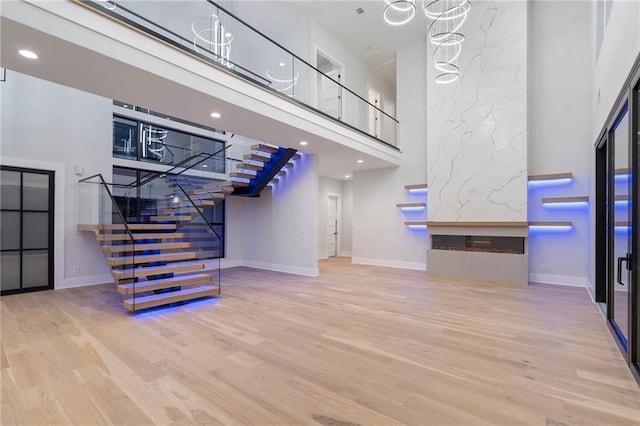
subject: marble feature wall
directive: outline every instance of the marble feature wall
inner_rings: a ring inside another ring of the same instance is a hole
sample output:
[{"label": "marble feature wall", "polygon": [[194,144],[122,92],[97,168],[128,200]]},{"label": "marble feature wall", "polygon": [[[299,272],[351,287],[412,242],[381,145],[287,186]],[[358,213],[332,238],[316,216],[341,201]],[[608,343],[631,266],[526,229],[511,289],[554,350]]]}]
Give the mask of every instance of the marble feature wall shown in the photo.
[{"label": "marble feature wall", "polygon": [[527,2],[475,1],[462,30],[466,37],[458,63],[461,70],[460,77],[455,83],[441,85],[433,81],[438,72],[434,67],[431,59],[433,46],[428,42],[427,85],[428,108],[427,113],[428,197],[428,220],[433,221],[527,221],[527,215],[527,30]]}]

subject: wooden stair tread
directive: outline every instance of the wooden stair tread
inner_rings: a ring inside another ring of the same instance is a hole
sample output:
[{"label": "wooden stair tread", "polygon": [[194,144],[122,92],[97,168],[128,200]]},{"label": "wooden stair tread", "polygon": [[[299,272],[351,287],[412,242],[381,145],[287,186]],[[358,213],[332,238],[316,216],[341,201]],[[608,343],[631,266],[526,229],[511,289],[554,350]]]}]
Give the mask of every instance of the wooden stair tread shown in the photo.
[{"label": "wooden stair tread", "polygon": [[565,172],[563,173],[554,173],[548,174],[532,175],[528,176],[528,181],[546,180],[563,179],[572,178],[573,176],[574,175],[570,172]]},{"label": "wooden stair tread", "polygon": [[198,213],[197,209],[193,207],[192,208],[190,202],[189,204],[182,207],[175,207],[165,208],[160,211],[163,213],[168,213],[166,214],[173,213]]},{"label": "wooden stair tread", "polygon": [[189,215],[162,215],[160,216],[150,216],[149,220],[154,221],[191,221],[192,217]]},{"label": "wooden stair tread", "polygon": [[588,202],[590,197],[586,196],[568,196],[566,197],[550,197],[542,198],[542,203],[558,203],[579,202]]},{"label": "wooden stair tread", "polygon": [[271,156],[267,153],[262,153],[258,152],[260,153],[255,153],[245,154],[242,158],[246,161],[253,161],[265,163],[271,161]]},{"label": "wooden stair tread", "polygon": [[233,182],[232,185],[234,188],[243,187],[248,187],[249,185],[248,183],[244,182]]},{"label": "wooden stair tread", "polygon": [[102,246],[102,251],[106,253],[113,253],[128,252],[133,250],[137,251],[150,250],[157,250],[180,249],[186,249],[190,247],[190,242],[172,242],[170,243],[146,243],[131,245],[133,244],[128,244],[110,245]]},{"label": "wooden stair tread", "polygon": [[171,262],[175,261],[195,259],[197,256],[197,252],[180,252],[178,253],[168,253],[147,255],[112,257],[106,258],[107,264],[111,266],[121,266],[135,264],[164,261]]},{"label": "wooden stair tread", "polygon": [[[176,230],[176,224],[156,224],[146,223],[138,224],[134,223],[132,224],[128,224],[129,230]],[[126,230],[126,227],[122,224],[106,224],[84,225],[80,224],[82,225],[78,225],[78,229],[82,231],[86,231],[91,230],[95,231],[98,230]]]},{"label": "wooden stair tread", "polygon": [[164,305],[176,302],[199,298],[209,296],[214,296],[219,295],[220,292],[218,287],[210,286],[202,286],[200,287],[190,288],[172,292],[164,293],[148,296],[135,297],[134,299],[124,301],[124,307],[130,310],[135,310]]},{"label": "wooden stair tread", "polygon": [[272,153],[277,153],[279,150],[279,148],[265,144],[255,144],[250,147],[251,150],[255,151],[259,151],[274,154]]},{"label": "wooden stair tread", "polygon": [[180,276],[162,279],[146,281],[142,281],[135,283],[121,284],[117,286],[118,292],[122,294],[131,294],[138,293],[183,285],[189,285],[207,282],[212,282],[212,276],[208,274],[196,274],[192,275]]},{"label": "wooden stair tread", "polygon": [[406,207],[426,207],[426,203],[399,203],[395,205],[399,208]]},{"label": "wooden stair tread", "polygon": [[[154,239],[179,239],[184,237],[184,233],[133,233],[135,240]],[[130,240],[129,234],[125,233],[120,234],[96,234],[97,240],[102,241],[125,241]]]},{"label": "wooden stair tread", "polygon": [[261,165],[250,164],[244,163],[239,163],[241,164],[237,164],[236,168],[239,169],[245,169],[257,171],[261,171],[263,170],[263,166]]},{"label": "wooden stair tread", "polygon": [[282,170],[278,172],[277,176],[286,176],[286,172]]},{"label": "wooden stair tread", "polygon": [[427,185],[426,183],[422,183],[420,184],[413,184],[405,185],[404,188],[405,190],[414,189],[427,189]]},{"label": "wooden stair tread", "polygon": [[231,172],[230,175],[232,177],[236,177],[248,179],[252,179],[256,177],[258,175],[256,174],[252,174],[245,172],[240,172],[242,171],[238,172]]},{"label": "wooden stair tread", "polygon": [[131,269],[114,270],[111,272],[113,277],[118,280],[134,278],[135,277],[144,277],[168,273],[193,271],[197,270],[201,270],[205,267],[204,263],[192,262],[180,262],[176,263],[172,263],[167,265],[156,266],[138,267]]}]

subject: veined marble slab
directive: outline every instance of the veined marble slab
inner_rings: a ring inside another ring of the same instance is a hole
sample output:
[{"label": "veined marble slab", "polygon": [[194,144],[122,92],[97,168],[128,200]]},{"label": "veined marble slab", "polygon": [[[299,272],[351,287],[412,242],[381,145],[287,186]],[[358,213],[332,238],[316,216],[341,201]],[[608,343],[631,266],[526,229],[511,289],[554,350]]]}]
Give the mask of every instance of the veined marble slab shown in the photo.
[{"label": "veined marble slab", "polygon": [[527,46],[527,2],[492,1],[488,2],[475,2],[461,31],[466,37],[457,63],[461,70],[460,78],[452,84],[437,84],[433,79],[440,73],[434,68],[432,58],[433,46],[428,42],[427,96],[428,100],[427,123],[428,181],[428,221],[527,221]]}]

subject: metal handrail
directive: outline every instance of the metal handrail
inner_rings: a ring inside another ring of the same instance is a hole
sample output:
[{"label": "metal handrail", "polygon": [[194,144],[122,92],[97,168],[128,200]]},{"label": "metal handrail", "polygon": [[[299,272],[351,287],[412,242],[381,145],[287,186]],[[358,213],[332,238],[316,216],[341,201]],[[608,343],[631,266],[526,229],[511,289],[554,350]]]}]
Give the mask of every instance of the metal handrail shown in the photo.
[{"label": "metal handrail", "polygon": [[[315,71],[335,83],[340,87],[350,93],[363,102],[399,124],[397,119],[342,84],[338,81],[327,75],[311,64],[298,56],[277,42],[215,2],[211,0],[203,0],[227,14],[235,20],[249,29]],[[86,6],[99,10],[102,13],[124,22],[134,27],[147,30],[164,41],[172,43],[170,39],[138,24],[132,20],[110,10],[105,9],[88,0],[75,0]],[[190,40],[146,18],[115,2],[119,8],[141,20],[145,21],[149,23],[182,41],[192,43]],[[232,61],[226,60],[236,67],[262,80],[267,82],[267,86],[272,82],[248,69]],[[219,58],[219,55],[202,46],[201,50],[205,50],[209,53]],[[202,57],[205,57],[195,52],[189,50],[190,52]],[[177,47],[184,49],[185,46],[177,45]]]},{"label": "metal handrail", "polygon": [[270,42],[286,52],[293,57],[335,83],[339,86],[388,117],[399,124],[398,120],[363,98],[359,95],[321,71],[317,68],[295,54],[274,40],[252,26],[223,7],[211,0],[204,0],[220,10],[221,10],[251,30]]},{"label": "metal handrail", "polygon": [[85,178],[80,180],[79,183],[95,183],[93,182],[88,182],[88,179],[99,178],[102,186],[103,186],[110,198],[112,203],[112,207],[114,207],[117,214],[125,227],[125,229],[133,245],[135,245],[135,238],[124,216],[116,202],[108,186],[101,173]]}]

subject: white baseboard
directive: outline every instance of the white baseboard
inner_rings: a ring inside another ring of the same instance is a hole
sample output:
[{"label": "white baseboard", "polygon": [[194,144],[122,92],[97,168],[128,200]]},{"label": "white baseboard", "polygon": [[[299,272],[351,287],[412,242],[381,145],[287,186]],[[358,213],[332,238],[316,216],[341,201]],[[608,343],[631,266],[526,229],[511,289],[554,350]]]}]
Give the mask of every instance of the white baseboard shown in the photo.
[{"label": "white baseboard", "polygon": [[590,296],[593,303],[596,303],[595,299],[595,295],[593,292],[593,286],[590,280],[588,278],[586,281],[586,288],[589,295]]},{"label": "white baseboard", "polygon": [[252,261],[248,261],[246,260],[242,262],[242,266],[273,271],[293,274],[306,276],[315,277],[319,276],[319,272],[318,268],[306,268],[294,266],[262,262]]},{"label": "white baseboard", "polygon": [[328,253],[324,252],[326,253],[320,253],[319,252],[318,257],[319,261],[321,259],[327,259],[328,257]]},{"label": "white baseboard", "polygon": [[242,260],[238,259],[221,259],[220,262],[220,268],[223,269],[227,268],[238,267],[243,265]]},{"label": "white baseboard", "polygon": [[114,283],[114,277],[110,274],[101,274],[99,275],[85,276],[81,277],[71,278],[65,278],[62,283],[56,283],[54,287],[56,289],[61,289],[72,288],[104,284]]},{"label": "white baseboard", "polygon": [[587,287],[588,278],[584,277],[580,277],[557,275],[547,274],[529,273],[529,281],[537,283],[559,285],[575,287]]},{"label": "white baseboard", "polygon": [[408,269],[415,270],[426,271],[426,263],[416,262],[410,262],[380,259],[363,258],[357,257],[352,257],[352,264],[359,264],[377,266],[389,267],[393,268]]},{"label": "white baseboard", "polygon": [[341,257],[352,257],[352,252],[350,251],[341,251],[340,254]]}]

